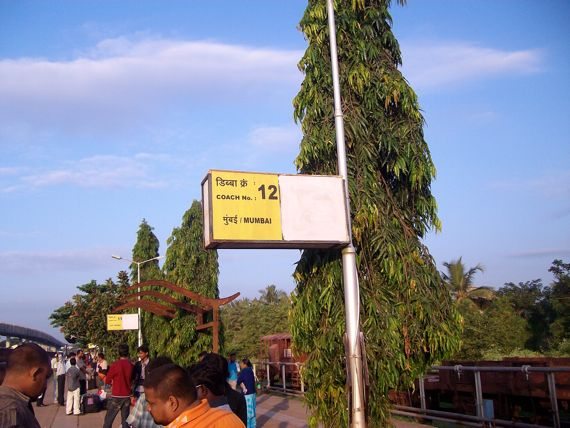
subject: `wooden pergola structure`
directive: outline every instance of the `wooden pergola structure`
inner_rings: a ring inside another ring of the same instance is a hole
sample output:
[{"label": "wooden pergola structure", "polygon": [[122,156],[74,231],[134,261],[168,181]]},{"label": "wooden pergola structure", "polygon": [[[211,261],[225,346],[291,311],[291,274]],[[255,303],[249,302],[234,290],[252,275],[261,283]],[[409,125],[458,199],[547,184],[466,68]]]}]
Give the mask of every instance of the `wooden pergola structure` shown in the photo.
[{"label": "wooden pergola structure", "polygon": [[[148,280],[128,287],[126,290],[130,292],[125,299],[125,303],[115,308],[114,311],[120,311],[132,308],[140,308],[159,316],[171,319],[175,317],[178,310],[194,314],[197,322],[196,330],[204,330],[209,328],[213,328],[213,352],[219,352],[219,308],[223,305],[227,304],[236,299],[240,294],[239,292],[227,297],[218,299],[206,297],[164,280]],[[187,303],[161,291],[152,290],[151,287],[159,287],[170,290],[192,300],[195,304]],[[212,321],[206,322],[205,317],[211,310],[212,314]]]}]

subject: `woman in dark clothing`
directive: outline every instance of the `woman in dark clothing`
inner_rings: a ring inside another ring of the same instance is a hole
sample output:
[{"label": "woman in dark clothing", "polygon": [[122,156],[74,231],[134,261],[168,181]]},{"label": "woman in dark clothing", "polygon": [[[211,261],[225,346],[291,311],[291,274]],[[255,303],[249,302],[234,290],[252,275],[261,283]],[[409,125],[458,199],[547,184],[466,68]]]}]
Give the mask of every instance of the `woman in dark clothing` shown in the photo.
[{"label": "woman in dark clothing", "polygon": [[237,385],[244,391],[247,408],[247,428],[256,428],[256,397],[255,376],[253,371],[251,362],[246,358],[240,361],[240,368],[241,370],[238,376]]}]

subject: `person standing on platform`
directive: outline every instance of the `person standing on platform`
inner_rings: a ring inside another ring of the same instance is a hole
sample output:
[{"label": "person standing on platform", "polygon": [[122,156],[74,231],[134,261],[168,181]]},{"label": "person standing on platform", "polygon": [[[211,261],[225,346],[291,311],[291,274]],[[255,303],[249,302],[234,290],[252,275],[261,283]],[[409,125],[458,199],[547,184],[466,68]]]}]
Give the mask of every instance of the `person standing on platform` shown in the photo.
[{"label": "person standing on platform", "polygon": [[143,386],[145,378],[146,378],[147,366],[149,362],[149,348],[145,345],[140,345],[137,349],[139,359],[136,363],[134,367],[133,374],[133,391],[132,395],[137,399],[143,391],[144,393],[144,386]]},{"label": "person standing on platform", "polygon": [[49,355],[38,345],[31,343],[27,343],[17,347],[9,354],[5,378],[0,388],[0,427],[14,427],[41,428],[35,416],[30,402],[36,399],[44,389],[51,374],[51,367]]},{"label": "person standing on platform", "polygon": [[87,368],[85,360],[85,355],[83,350],[78,350],[76,358],[76,363],[77,367],[80,371],[80,380],[79,378],[80,386],[80,395],[86,394],[87,390],[87,380],[86,376],[87,372]]},{"label": "person standing on platform", "polygon": [[54,394],[53,402],[57,404],[57,377],[56,375],[58,362],[59,360],[59,354],[56,352],[51,360],[51,366],[53,375],[52,376],[53,380]]},{"label": "person standing on platform", "polygon": [[121,423],[122,428],[128,428],[128,424],[126,420],[129,415],[130,407],[130,394],[131,390],[130,385],[133,370],[133,366],[129,358],[129,349],[127,344],[121,344],[118,349],[120,358],[111,365],[106,377],[106,384],[112,384],[111,395],[107,400],[107,412],[104,421],[103,428],[111,428],[117,413],[121,412]]},{"label": "person standing on platform", "polygon": [[96,378],[98,382],[99,386],[104,387],[105,383],[106,384],[105,380],[108,370],[108,364],[103,353],[99,352],[97,357],[96,368],[96,374],[97,374]]},{"label": "person standing on platform", "polygon": [[36,405],[37,407],[41,407],[45,406],[43,402],[46,393],[47,387],[47,383],[46,386],[41,392],[36,401]]},{"label": "person standing on platform", "polygon": [[70,368],[66,372],[65,377],[66,379],[67,393],[66,414],[69,415],[73,414],[78,416],[80,413],[80,371],[77,367],[76,357],[72,357],[70,360]]},{"label": "person standing on platform", "polygon": [[60,406],[64,406],[65,402],[64,403],[65,397],[65,382],[66,368],[66,364],[64,360],[63,355],[59,355],[58,361],[57,368],[55,373],[57,381],[57,401]]},{"label": "person standing on platform", "polygon": [[240,361],[240,366],[241,370],[238,376],[237,384],[243,391],[245,396],[247,408],[247,428],[256,428],[256,397],[255,376],[253,372],[252,365],[249,359],[246,358]]},{"label": "person standing on platform", "polygon": [[232,389],[236,390],[237,385],[237,381],[239,370],[239,366],[236,360],[236,354],[234,353],[230,353],[228,363],[228,369],[229,375],[227,379],[228,384],[230,385]]},{"label": "person standing on platform", "polygon": [[[46,385],[44,389],[43,389],[41,393],[38,397],[36,401],[36,405],[37,407],[41,407],[45,406],[44,401],[47,389],[47,382]],[[54,366],[53,365],[53,360],[50,360],[50,367]],[[54,372],[52,368],[52,377]],[[55,381],[55,376],[54,378],[54,383]]]},{"label": "person standing on platform", "polygon": [[66,360],[65,361],[65,369],[67,370],[71,366],[70,363],[70,359],[73,357],[77,358],[76,357],[76,353],[74,352],[70,352],[67,356]]}]

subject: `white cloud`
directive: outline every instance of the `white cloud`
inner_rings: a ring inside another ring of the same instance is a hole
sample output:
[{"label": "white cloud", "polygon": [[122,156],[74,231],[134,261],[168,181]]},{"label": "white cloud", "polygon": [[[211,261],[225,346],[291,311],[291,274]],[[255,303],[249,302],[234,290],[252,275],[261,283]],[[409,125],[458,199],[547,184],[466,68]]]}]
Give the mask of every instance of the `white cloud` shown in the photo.
[{"label": "white cloud", "polygon": [[[113,130],[132,131],[159,115],[165,114],[180,102],[209,105],[236,100],[267,100],[295,94],[302,77],[296,66],[303,53],[299,50],[285,50],[226,44],[207,40],[192,41],[151,38],[147,35],[137,37],[120,37],[103,40],[88,51],[79,54],[71,60],[53,60],[38,58],[21,58],[0,60],[0,134],[5,142],[17,140],[15,133],[32,129],[35,136],[43,130],[86,131],[91,135]],[[427,88],[502,75],[537,72],[541,65],[541,53],[537,50],[506,51],[463,42],[422,43],[403,43],[404,61],[404,74],[416,87]]]},{"label": "white cloud", "polygon": [[542,66],[542,52],[536,49],[518,50],[511,51],[479,46],[475,44],[466,42],[403,42],[402,46],[403,58],[403,73],[415,88],[435,88],[451,84],[456,84],[493,77],[533,73],[540,71]]},{"label": "white cloud", "polygon": [[21,173],[21,168],[15,167],[0,167],[0,176],[10,176],[17,175],[20,171]]},{"label": "white cloud", "polygon": [[297,86],[302,77],[295,65],[303,53],[293,50],[276,50],[224,44],[210,41],[144,40],[133,42],[128,37],[103,40],[91,51],[69,61],[55,61],[33,58],[7,59],[0,61],[0,128],[10,126],[14,121],[47,127],[58,125],[63,128],[82,127],[92,128],[128,126],[141,115],[158,114],[166,103],[178,100],[189,100],[202,103],[214,103],[224,100],[272,93],[286,85]]},{"label": "white cloud", "polygon": [[28,272],[77,271],[90,270],[98,268],[107,268],[111,263],[110,255],[112,251],[108,249],[91,249],[89,250],[63,251],[26,252],[14,251],[0,252],[0,272]]},{"label": "white cloud", "polygon": [[98,155],[85,158],[72,162],[64,162],[62,166],[50,169],[39,170],[32,173],[27,173],[16,176],[17,181],[0,189],[3,193],[26,189],[52,186],[69,185],[90,188],[114,188],[118,187],[143,188],[161,188],[171,184],[168,180],[168,174],[160,173],[160,178],[155,178],[155,170],[164,165],[180,167],[186,162],[174,159],[170,155],[164,154],[139,153],[131,157],[126,157],[107,155]]},{"label": "white cloud", "polygon": [[254,146],[266,150],[280,152],[293,150],[297,150],[302,137],[301,131],[297,126],[291,125],[292,126],[278,127],[259,127],[251,131],[248,137],[249,142]]}]

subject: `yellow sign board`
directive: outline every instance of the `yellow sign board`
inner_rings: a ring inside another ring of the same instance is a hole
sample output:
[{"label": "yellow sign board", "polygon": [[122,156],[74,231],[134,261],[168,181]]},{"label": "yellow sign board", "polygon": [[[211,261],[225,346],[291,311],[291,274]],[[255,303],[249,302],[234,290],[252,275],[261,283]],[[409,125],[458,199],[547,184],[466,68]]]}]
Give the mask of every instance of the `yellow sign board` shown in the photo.
[{"label": "yellow sign board", "polygon": [[107,330],[122,330],[122,315],[107,315]]},{"label": "yellow sign board", "polygon": [[213,240],[246,240],[279,241],[283,239],[282,234],[280,204],[280,194],[277,174],[270,174],[227,171],[211,171],[211,192]]},{"label": "yellow sign board", "polygon": [[348,219],[345,200],[344,180],[337,176],[300,175],[215,170],[210,170],[202,182],[202,191],[204,230],[204,245],[206,249],[225,248],[340,248],[349,244]]},{"label": "yellow sign board", "polygon": [[107,331],[118,330],[134,330],[138,329],[138,314],[107,314]]}]

